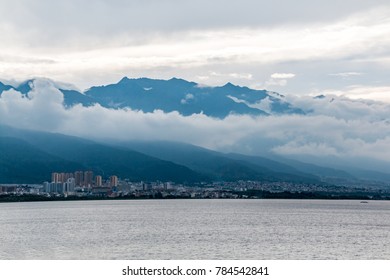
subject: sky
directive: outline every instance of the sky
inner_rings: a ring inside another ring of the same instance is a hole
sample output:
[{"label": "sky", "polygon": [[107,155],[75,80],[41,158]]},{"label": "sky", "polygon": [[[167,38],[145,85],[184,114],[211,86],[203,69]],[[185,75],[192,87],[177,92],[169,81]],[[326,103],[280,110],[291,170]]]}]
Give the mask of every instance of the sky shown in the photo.
[{"label": "sky", "polygon": [[319,93],[342,95],[357,99],[366,98],[390,102],[390,84],[388,77],[390,66],[390,2],[383,0],[373,0],[316,1],[312,0],[284,1],[243,0],[239,1],[137,0],[75,0],[61,1],[39,0],[0,0],[2,15],[0,19],[0,80],[19,81],[34,77],[44,77],[73,84],[83,90],[92,86],[117,82],[123,77],[146,77],[167,79],[177,77],[208,85],[221,85],[227,82],[294,95],[315,95]]},{"label": "sky", "polygon": [[[253,88],[279,92],[294,106],[309,111],[308,115],[255,117],[230,115],[224,119],[216,119],[200,114],[184,117],[176,112],[166,113],[159,111],[145,113],[129,109],[113,110],[99,106],[63,108],[63,95],[50,80],[36,80],[28,99],[13,90],[3,93],[0,98],[0,123],[18,127],[57,132],[89,138],[103,138],[181,141],[216,150],[259,155],[269,153],[319,162],[343,160],[364,167],[380,168],[386,172],[390,166],[390,3],[386,1],[333,0],[323,1],[308,0],[286,1],[243,0],[239,1],[133,0],[58,1],[42,0],[0,0],[0,81],[14,83],[34,77],[43,77],[73,85],[82,90],[95,85],[115,83],[125,76],[167,79],[179,77],[205,85],[222,85],[228,82]],[[314,99],[319,93],[327,96],[322,99]]]}]

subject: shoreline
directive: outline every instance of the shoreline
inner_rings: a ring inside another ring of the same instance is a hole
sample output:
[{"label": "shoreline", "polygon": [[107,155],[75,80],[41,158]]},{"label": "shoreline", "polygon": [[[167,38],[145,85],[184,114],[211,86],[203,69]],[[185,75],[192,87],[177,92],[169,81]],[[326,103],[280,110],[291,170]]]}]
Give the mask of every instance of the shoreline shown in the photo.
[{"label": "shoreline", "polygon": [[137,197],[133,196],[104,197],[94,196],[86,196],[80,197],[76,196],[60,197],[48,197],[46,196],[33,194],[29,195],[25,194],[21,195],[0,195],[0,203],[36,202],[57,201],[87,201],[110,200],[205,200],[218,199],[225,200],[229,199],[236,200],[249,200],[274,199],[291,200],[291,199],[306,200],[359,200],[364,203],[368,201],[390,201],[390,196],[376,197],[366,195],[338,194],[302,193],[281,192],[283,193],[267,193],[267,195],[260,197],[249,197],[243,196],[235,198],[225,197],[216,198],[214,197],[186,197],[176,196],[164,197],[151,195],[149,196],[146,195]]}]

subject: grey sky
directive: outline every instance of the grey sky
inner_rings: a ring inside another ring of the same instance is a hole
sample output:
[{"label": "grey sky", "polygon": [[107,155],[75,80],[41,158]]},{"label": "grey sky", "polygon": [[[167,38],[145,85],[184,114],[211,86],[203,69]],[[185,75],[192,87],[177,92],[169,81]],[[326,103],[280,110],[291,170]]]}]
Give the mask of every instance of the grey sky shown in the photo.
[{"label": "grey sky", "polygon": [[[387,100],[390,84],[387,78],[390,68],[390,6],[388,1],[335,0],[325,1],[302,0],[294,1],[275,0],[271,1],[247,0],[236,1],[136,0],[57,1],[43,0],[0,0],[0,34],[2,43],[0,47],[0,78],[21,80],[37,76],[73,83],[81,88],[115,82],[124,76],[136,77],[145,76],[160,78],[180,77],[201,83],[215,85],[231,82],[252,87],[273,90],[286,94],[313,94],[330,92],[334,94]],[[274,73],[295,74],[289,78],[271,78]]]}]

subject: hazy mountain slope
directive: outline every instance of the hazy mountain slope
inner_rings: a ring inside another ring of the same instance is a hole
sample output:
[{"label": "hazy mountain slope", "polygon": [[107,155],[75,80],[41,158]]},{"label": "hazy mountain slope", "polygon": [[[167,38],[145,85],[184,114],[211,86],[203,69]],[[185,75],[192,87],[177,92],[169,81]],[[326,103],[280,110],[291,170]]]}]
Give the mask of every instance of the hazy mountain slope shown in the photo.
[{"label": "hazy mountain slope", "polygon": [[[27,142],[30,146],[52,156],[68,161],[74,162],[78,164],[78,168],[83,168],[83,170],[93,170],[96,174],[100,174],[104,176],[117,175],[122,178],[127,178],[135,181],[162,180],[160,181],[190,182],[203,180],[208,178],[198,173],[193,171],[186,167],[170,162],[151,157],[137,152],[108,146],[100,144],[87,140],[63,135],[30,131],[11,129],[6,129],[2,126],[2,134],[7,134]],[[10,155],[20,153],[15,146],[16,150],[8,150]]]},{"label": "hazy mountain slope", "polygon": [[315,179],[319,179],[318,178],[309,172],[301,172],[303,171],[297,169],[290,165],[286,164],[270,159],[264,157],[256,156],[251,156],[234,153],[230,153],[225,155],[228,157],[234,159],[248,162],[261,167],[266,167],[273,171],[297,175]]},{"label": "hazy mountain slope", "polygon": [[41,183],[50,180],[51,172],[59,171],[68,172],[84,168],[81,164],[60,158],[47,153],[20,139],[9,137],[0,137],[0,183]]},{"label": "hazy mountain slope", "polygon": [[148,141],[130,141],[119,145],[162,159],[171,161],[188,167],[199,172],[205,173],[216,180],[251,180],[309,182],[318,181],[316,177],[311,175],[296,171],[294,172],[285,172],[288,168],[287,166],[284,171],[276,168],[272,169],[265,165],[260,166],[242,158],[236,159],[230,158],[228,155],[187,144],[161,141],[156,142]]},{"label": "hazy mountain slope", "polygon": [[330,179],[338,178],[339,179],[350,180],[354,180],[358,179],[349,173],[341,169],[321,166],[314,164],[302,162],[297,160],[280,157],[275,157],[277,161],[281,162],[288,165],[292,166],[296,169],[302,172],[306,172],[317,176],[323,179],[323,180]]}]

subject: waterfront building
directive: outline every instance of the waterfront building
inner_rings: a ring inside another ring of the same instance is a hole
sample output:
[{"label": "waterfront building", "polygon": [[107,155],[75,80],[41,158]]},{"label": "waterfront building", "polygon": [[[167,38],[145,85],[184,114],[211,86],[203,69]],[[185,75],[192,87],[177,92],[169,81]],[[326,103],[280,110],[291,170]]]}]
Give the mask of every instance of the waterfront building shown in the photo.
[{"label": "waterfront building", "polygon": [[63,192],[69,194],[69,193],[73,193],[75,188],[75,179],[73,178],[68,178],[66,182],[62,185],[64,185],[63,190]]},{"label": "waterfront building", "polygon": [[114,175],[110,177],[110,187],[114,187],[118,186],[118,180],[117,176]]},{"label": "waterfront building", "polygon": [[96,187],[101,187],[102,185],[102,176],[98,175],[97,175],[95,179],[95,183]]},{"label": "waterfront building", "polygon": [[92,186],[93,182],[93,172],[91,171],[85,171],[84,174],[84,186],[88,187]]},{"label": "waterfront building", "polygon": [[82,171],[76,171],[75,174],[75,182],[76,186],[82,186],[84,183],[84,172]]},{"label": "waterfront building", "polygon": [[51,182],[54,183],[58,183],[60,178],[59,177],[59,173],[55,172],[54,171],[51,175]]}]

